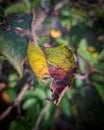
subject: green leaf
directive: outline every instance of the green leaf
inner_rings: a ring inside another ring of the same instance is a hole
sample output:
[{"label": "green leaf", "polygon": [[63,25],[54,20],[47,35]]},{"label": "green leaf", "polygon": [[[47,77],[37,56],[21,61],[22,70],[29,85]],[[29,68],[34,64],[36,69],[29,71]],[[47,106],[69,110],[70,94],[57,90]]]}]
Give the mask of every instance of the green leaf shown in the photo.
[{"label": "green leaf", "polygon": [[93,82],[94,86],[96,89],[103,103],[104,103],[104,86],[95,82],[94,83]]},{"label": "green leaf", "polygon": [[97,63],[98,59],[97,55],[95,58],[93,55],[93,53],[92,53],[87,50],[88,46],[88,43],[86,39],[82,39],[79,44],[78,52],[81,56],[87,60],[89,60],[87,61],[91,64]]},{"label": "green leaf", "polygon": [[28,109],[30,107],[34,106],[36,103],[36,99],[35,98],[31,98],[27,100],[23,103],[22,109],[23,108],[24,109]]},{"label": "green leaf", "polygon": [[16,69],[20,76],[22,76],[23,72],[23,67],[21,63],[25,55],[26,51],[26,43],[25,39],[22,38],[17,35],[15,35],[15,34],[11,32],[12,33],[1,31],[0,29],[0,53],[3,54],[14,67]]},{"label": "green leaf", "polygon": [[69,41],[65,39],[61,38],[57,38],[56,41],[59,45],[60,44],[64,43],[66,45],[70,44],[69,43]]},{"label": "green leaf", "polygon": [[65,97],[64,97],[61,102],[60,105],[64,113],[68,116],[72,115],[71,114],[71,106],[69,100]]},{"label": "green leaf", "polygon": [[34,92],[34,95],[40,99],[40,100],[44,100],[46,97],[45,91],[41,88],[36,88]]},{"label": "green leaf", "polygon": [[12,121],[12,123],[10,125],[9,130],[20,130],[18,129],[22,130],[25,130],[22,124],[21,124],[16,121]]},{"label": "green leaf", "polygon": [[[28,28],[26,29],[30,28],[30,24],[32,17],[32,15],[30,14],[24,14],[20,16],[16,15],[17,16],[13,17],[8,18],[8,23],[10,27],[10,28],[6,25],[2,25],[1,23],[0,28],[0,52],[3,56],[7,57],[6,58],[10,63],[16,70],[21,77],[23,74],[23,67],[21,63],[24,58],[26,55],[27,43],[27,39],[25,37],[21,37],[15,33],[15,27],[17,27]],[[10,31],[8,31],[4,30],[3,28],[8,28],[6,29]]]},{"label": "green leaf", "polygon": [[49,64],[54,67],[58,67],[56,66],[61,67],[64,69],[68,68],[66,69],[74,68],[76,65],[74,61],[74,59],[75,61],[74,56],[72,52],[68,50],[68,46],[66,46],[63,44],[60,45],[56,47],[51,48],[47,48],[43,51],[45,52],[48,64]]},{"label": "green leaf", "polygon": [[31,10],[31,1],[29,0],[23,0],[24,3],[27,9],[27,10]]},{"label": "green leaf", "polygon": [[0,56],[0,62],[2,62],[6,59],[5,58],[4,56]]},{"label": "green leaf", "polygon": [[33,3],[31,3],[35,6],[34,7],[40,6],[39,5],[41,1],[42,0],[33,0]]},{"label": "green leaf", "polygon": [[13,120],[10,125],[9,128],[9,130],[28,130],[32,129],[31,125],[30,124],[25,117],[20,116],[17,120]]},{"label": "green leaf", "polygon": [[104,63],[104,49],[103,49],[100,54],[98,59],[99,61],[103,61]]},{"label": "green leaf", "polygon": [[18,75],[15,73],[13,73],[8,76],[9,87],[13,88],[14,87],[18,84],[17,83]]},{"label": "green leaf", "polygon": [[40,36],[39,43],[40,45],[44,44],[46,41],[47,37],[45,36],[41,37]]},{"label": "green leaf", "polygon": [[69,8],[65,8],[67,7],[63,8],[61,11],[61,14],[64,16],[70,16],[71,15],[70,12]]},{"label": "green leaf", "polygon": [[28,90],[24,93],[23,98],[23,100],[29,99],[30,98],[35,97],[34,91]]},{"label": "green leaf", "polygon": [[10,6],[5,9],[5,16],[6,16],[13,13],[22,13],[26,12],[26,7],[22,4],[18,4],[20,3],[16,4]]}]

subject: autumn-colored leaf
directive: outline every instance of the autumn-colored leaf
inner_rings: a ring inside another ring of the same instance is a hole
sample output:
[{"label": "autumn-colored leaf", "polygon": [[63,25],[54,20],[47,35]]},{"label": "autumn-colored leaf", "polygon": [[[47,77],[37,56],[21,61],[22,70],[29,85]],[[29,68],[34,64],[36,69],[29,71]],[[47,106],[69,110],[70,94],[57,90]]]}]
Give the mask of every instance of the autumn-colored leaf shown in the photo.
[{"label": "autumn-colored leaf", "polygon": [[28,44],[27,51],[27,57],[30,65],[33,71],[36,75],[39,80],[42,81],[45,77],[49,77],[50,74],[49,73],[46,60],[43,52],[39,46],[33,42],[32,42]]},{"label": "autumn-colored leaf", "polygon": [[53,29],[51,30],[50,31],[50,35],[54,38],[60,38],[62,34],[60,30]]},{"label": "autumn-colored leaf", "polygon": [[9,95],[5,92],[2,92],[1,97],[4,102],[9,103],[10,103],[10,99]]},{"label": "autumn-colored leaf", "polygon": [[57,47],[44,48],[46,49],[44,50],[46,57],[47,61],[50,74],[53,79],[53,81],[50,86],[52,91],[52,98],[53,99],[47,100],[52,102],[57,105],[58,105],[62,97],[66,91],[72,84],[74,78],[74,74],[76,71],[76,65],[74,56],[73,51],[66,46],[62,44],[63,45],[61,45]]}]

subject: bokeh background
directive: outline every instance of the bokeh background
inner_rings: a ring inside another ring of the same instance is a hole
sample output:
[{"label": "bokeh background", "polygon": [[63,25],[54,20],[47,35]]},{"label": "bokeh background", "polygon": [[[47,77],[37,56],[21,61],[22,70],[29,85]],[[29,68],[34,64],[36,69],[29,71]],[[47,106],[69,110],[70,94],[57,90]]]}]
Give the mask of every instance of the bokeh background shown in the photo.
[{"label": "bokeh background", "polygon": [[[104,128],[104,1],[102,0],[39,0],[0,0],[0,130],[36,130],[37,128],[40,130],[78,130],[97,129]],[[44,21],[41,25],[37,32],[39,37],[39,44],[41,47],[44,43],[48,42],[51,44],[55,44],[59,45],[62,43],[72,48],[75,52],[77,59],[78,64],[77,75],[70,89],[66,92],[58,106],[51,103],[47,105],[45,101],[46,98],[51,96],[51,93],[49,89],[49,83],[45,84],[41,83],[34,75],[31,82],[29,82],[29,89],[24,93],[22,98],[17,103],[16,101],[22,90],[28,83],[30,75],[32,73],[30,66],[26,60],[23,65],[22,61],[26,55],[26,50],[28,41],[26,37],[21,37],[15,33],[15,27],[19,27],[27,29],[31,29],[30,28],[32,17],[31,13],[33,10],[39,13],[39,8],[42,8],[47,16]]]}]

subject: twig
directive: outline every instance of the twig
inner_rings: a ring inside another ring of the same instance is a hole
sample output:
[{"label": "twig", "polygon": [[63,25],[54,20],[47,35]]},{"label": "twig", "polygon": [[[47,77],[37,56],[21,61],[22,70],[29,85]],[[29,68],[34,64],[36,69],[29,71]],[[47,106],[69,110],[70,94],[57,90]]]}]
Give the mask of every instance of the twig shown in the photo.
[{"label": "twig", "polygon": [[8,107],[0,116],[0,120],[3,120],[10,112],[14,106],[12,105]]},{"label": "twig", "polygon": [[84,80],[88,78],[88,74],[86,72],[84,75],[74,74],[76,79],[79,79]]},{"label": "twig", "polygon": [[28,76],[30,77],[28,78],[26,83],[23,87],[16,99],[15,98],[13,102],[0,116],[0,120],[2,120],[7,116],[8,116],[10,112],[13,108],[15,106],[16,106],[21,103],[22,99],[23,96],[25,92],[26,92],[30,85],[31,84],[33,75],[30,75],[32,76]]},{"label": "twig", "polygon": [[31,25],[32,32],[33,32],[39,29],[42,23],[45,19],[47,15],[46,14],[42,9],[38,10],[40,12],[37,12],[36,16],[33,11],[33,17]]},{"label": "twig", "polygon": [[33,130],[38,130],[39,125],[42,119],[44,114],[49,106],[49,103],[47,103],[40,113],[40,114],[35,124],[35,128],[34,126]]},{"label": "twig", "polygon": [[64,0],[58,3],[54,6],[54,11],[57,11],[61,8],[69,3],[69,0]]},{"label": "twig", "polygon": [[33,11],[33,16],[31,24],[31,30],[27,29],[25,29],[18,27],[15,28],[17,34],[18,34],[23,37],[23,36],[27,36],[28,38],[32,40],[36,43],[38,40],[39,39],[36,33],[37,29],[38,31],[40,27],[41,27],[42,23],[45,19],[46,18],[46,14],[43,10],[39,10],[38,14],[35,14]]}]

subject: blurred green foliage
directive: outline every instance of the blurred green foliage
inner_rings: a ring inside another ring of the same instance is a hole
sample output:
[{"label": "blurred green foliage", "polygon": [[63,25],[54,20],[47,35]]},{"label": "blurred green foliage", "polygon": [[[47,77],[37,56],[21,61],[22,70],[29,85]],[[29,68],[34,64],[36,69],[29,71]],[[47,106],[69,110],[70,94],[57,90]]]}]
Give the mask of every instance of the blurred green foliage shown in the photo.
[{"label": "blurred green foliage", "polygon": [[[40,37],[39,44],[41,47],[48,39],[46,35],[42,36],[41,37],[41,33],[48,30],[50,32],[51,29],[58,29],[62,35],[58,38],[53,38],[50,34],[50,42],[53,43],[59,44],[63,43],[74,49],[78,54],[78,74],[83,76],[87,75],[87,78],[79,79],[76,78],[72,86],[66,93],[62,99],[58,107],[50,103],[45,112],[39,125],[39,129],[50,130],[64,129],[66,130],[70,129],[71,130],[78,129],[82,130],[98,128],[104,128],[104,25],[103,27],[104,19],[104,10],[103,8],[104,4],[103,0],[99,0],[82,2],[79,0],[77,1],[70,1],[70,4],[64,5],[59,11],[58,9],[57,15],[48,16],[45,20],[44,23],[38,33]],[[18,95],[19,92],[27,79],[25,75],[26,69],[30,69],[27,63],[23,66],[21,62],[26,55],[27,39],[26,37],[21,37],[15,33],[15,27],[21,27],[29,30],[32,18],[31,11],[33,7],[36,8],[40,6],[45,9],[46,12],[53,13],[48,9],[52,9],[58,2],[62,2],[62,0],[55,0],[57,1],[47,0],[2,0],[0,3],[0,107],[1,105],[0,112],[1,114],[14,100]],[[15,107],[6,118],[0,122],[0,129],[5,130],[32,130],[42,110],[46,106],[45,99],[51,96],[51,92],[49,90],[49,83],[47,80],[47,84],[41,84],[35,76],[33,86],[30,86],[30,89],[26,91],[24,95],[21,103],[19,108]],[[1,90],[1,83],[6,83],[6,89]],[[6,93],[8,97],[2,96],[2,92]],[[10,102],[8,104],[6,98],[9,98]],[[4,28],[6,24],[6,29]],[[10,30],[7,25],[9,25]],[[17,110],[21,110],[18,112]]]}]

